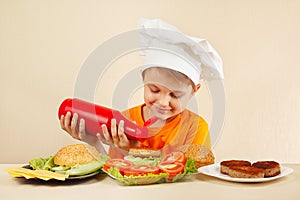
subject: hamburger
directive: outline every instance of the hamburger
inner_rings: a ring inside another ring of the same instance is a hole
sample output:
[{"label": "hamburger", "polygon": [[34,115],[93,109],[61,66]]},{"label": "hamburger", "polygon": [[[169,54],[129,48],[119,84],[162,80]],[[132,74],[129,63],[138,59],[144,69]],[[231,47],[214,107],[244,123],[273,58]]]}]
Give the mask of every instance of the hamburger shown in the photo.
[{"label": "hamburger", "polygon": [[65,174],[69,176],[80,176],[89,174],[100,170],[104,164],[108,157],[100,154],[95,147],[87,144],[72,144],[59,149],[55,155],[48,158],[42,158],[32,159],[29,163],[31,168],[35,170],[41,169],[50,171],[62,174]]}]

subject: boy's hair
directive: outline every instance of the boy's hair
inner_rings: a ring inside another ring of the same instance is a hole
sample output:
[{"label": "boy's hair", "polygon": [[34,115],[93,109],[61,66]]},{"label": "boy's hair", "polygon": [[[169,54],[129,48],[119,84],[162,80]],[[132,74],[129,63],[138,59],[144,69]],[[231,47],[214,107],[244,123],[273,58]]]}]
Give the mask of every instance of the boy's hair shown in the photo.
[{"label": "boy's hair", "polygon": [[161,67],[153,67],[145,69],[142,73],[142,77],[144,81],[145,73],[147,70],[155,68],[163,71],[170,74],[170,76],[174,77],[178,80],[186,83],[192,86],[193,89],[195,89],[195,87],[196,87],[194,83],[189,77],[182,73],[178,71],[167,68]]}]

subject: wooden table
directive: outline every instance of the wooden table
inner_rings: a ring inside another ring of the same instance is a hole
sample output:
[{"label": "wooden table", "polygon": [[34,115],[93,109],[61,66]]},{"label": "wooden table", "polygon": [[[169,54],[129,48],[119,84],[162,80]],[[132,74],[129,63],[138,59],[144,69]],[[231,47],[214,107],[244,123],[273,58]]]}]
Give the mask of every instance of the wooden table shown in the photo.
[{"label": "wooden table", "polygon": [[120,184],[116,181],[104,174],[91,178],[79,180],[55,181],[29,180],[22,178],[13,178],[8,173],[3,171],[4,168],[13,167],[20,167],[20,164],[0,164],[0,200],[14,199],[21,200],[27,199],[34,200],[36,199],[45,200],[49,199],[54,200],[60,199],[85,200],[89,199],[96,200],[125,199],[133,200],[136,199],[141,200],[152,199],[163,199],[167,200],[178,199],[185,200],[190,199],[205,200],[210,199],[219,200],[233,199],[244,200],[250,199],[291,200],[300,200],[300,164],[289,164],[283,165],[294,169],[293,173],[285,177],[273,181],[260,183],[243,183],[229,182],[205,175],[201,174],[197,174],[186,178],[179,182],[137,186],[125,186]]}]

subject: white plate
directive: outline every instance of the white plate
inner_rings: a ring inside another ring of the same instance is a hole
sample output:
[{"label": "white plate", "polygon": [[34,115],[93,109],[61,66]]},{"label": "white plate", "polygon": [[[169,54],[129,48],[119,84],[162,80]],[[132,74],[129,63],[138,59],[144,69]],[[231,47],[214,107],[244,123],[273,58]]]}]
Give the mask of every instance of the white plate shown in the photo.
[{"label": "white plate", "polygon": [[293,169],[292,169],[288,167],[281,166],[281,173],[278,175],[273,177],[263,178],[233,178],[220,172],[220,164],[211,164],[213,165],[209,165],[202,167],[199,168],[198,171],[200,173],[218,178],[223,180],[235,182],[265,182],[281,178],[290,174],[293,172]]}]

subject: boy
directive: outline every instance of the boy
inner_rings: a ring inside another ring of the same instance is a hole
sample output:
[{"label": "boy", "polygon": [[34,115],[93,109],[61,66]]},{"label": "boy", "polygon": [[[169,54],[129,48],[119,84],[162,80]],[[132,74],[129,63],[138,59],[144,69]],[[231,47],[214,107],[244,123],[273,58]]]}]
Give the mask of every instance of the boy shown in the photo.
[{"label": "boy", "polygon": [[[176,54],[161,50],[162,51],[147,49],[144,53],[145,59],[142,69],[142,74],[144,85],[144,99],[145,103],[123,112],[124,115],[141,126],[154,119],[154,123],[149,128],[150,137],[139,141],[133,140],[129,140],[124,133],[124,122],[122,121],[117,125],[114,118],[111,123],[111,132],[108,131],[106,125],[102,124],[103,135],[98,134],[97,137],[86,134],[84,119],[80,120],[79,126],[77,129],[77,121],[78,117],[75,113],[71,120],[71,112],[60,118],[61,128],[66,131],[74,138],[84,141],[97,147],[103,152],[101,142],[110,145],[109,152],[109,156],[114,157],[123,157],[130,148],[135,147],[142,147],[156,149],[160,149],[164,152],[168,152],[180,145],[187,144],[201,144],[211,148],[208,126],[204,119],[198,115],[186,109],[187,104],[194,94],[199,90],[200,86],[199,82],[200,76],[205,79],[205,72],[209,71],[216,78],[222,78],[222,62],[215,50],[207,43],[203,43],[203,39],[193,38],[193,41],[201,43],[199,46],[200,52],[198,55],[194,44],[184,38],[178,38],[173,35],[160,37],[161,32],[156,32],[152,35],[153,31],[163,27],[177,33],[178,29],[160,20],[142,20],[139,25],[147,31],[143,37],[150,37],[151,41],[157,41],[163,44],[163,46],[173,49],[177,52],[183,52],[189,60],[184,59]],[[203,49],[207,51],[205,56],[209,55],[212,62],[203,59]],[[194,52],[187,50],[189,46]],[[149,35],[147,30],[151,30]],[[200,74],[204,71],[204,75]]]}]

